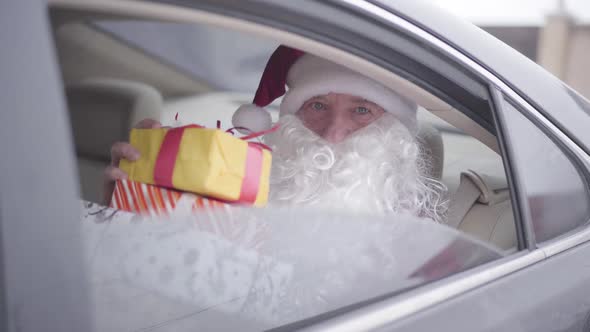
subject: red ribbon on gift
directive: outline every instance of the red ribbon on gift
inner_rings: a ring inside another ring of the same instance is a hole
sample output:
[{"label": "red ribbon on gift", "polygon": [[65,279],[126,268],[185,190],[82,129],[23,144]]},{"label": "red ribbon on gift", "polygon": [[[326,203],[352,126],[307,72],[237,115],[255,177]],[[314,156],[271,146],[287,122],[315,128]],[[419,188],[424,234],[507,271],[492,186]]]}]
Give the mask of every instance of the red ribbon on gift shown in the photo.
[{"label": "red ribbon on gift", "polygon": [[[181,126],[183,127],[172,128],[167,131],[159,151],[154,170],[154,178],[155,184],[164,187],[173,188],[172,177],[180,145],[185,129],[190,128],[204,128],[203,126],[195,125]],[[246,160],[245,176],[242,185],[240,195],[236,202],[249,204],[253,204],[256,200],[259,188],[260,178],[262,172],[263,158],[263,149],[268,147],[262,143],[248,142],[248,146]],[[261,136],[276,130],[279,126],[277,125],[269,130],[253,133],[243,137],[241,139],[245,140]]]}]

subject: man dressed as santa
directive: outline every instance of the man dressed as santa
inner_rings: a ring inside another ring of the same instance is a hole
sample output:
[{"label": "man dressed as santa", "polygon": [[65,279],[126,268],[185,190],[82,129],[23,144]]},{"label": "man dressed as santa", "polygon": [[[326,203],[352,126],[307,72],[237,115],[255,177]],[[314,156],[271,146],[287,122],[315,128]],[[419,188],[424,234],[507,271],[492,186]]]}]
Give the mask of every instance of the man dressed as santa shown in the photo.
[{"label": "man dressed as santa", "polygon": [[[373,80],[338,64],[285,46],[280,46],[269,59],[252,105],[244,105],[237,110],[232,119],[234,126],[256,132],[271,128],[271,116],[263,108],[281,96],[279,129],[265,136],[264,140],[273,150],[269,206],[305,205],[323,209],[334,209],[377,214],[409,214],[441,222],[446,209],[445,186],[429,176],[430,170],[428,159],[417,139],[416,104]],[[105,177],[108,184],[127,175],[116,166],[121,158],[135,160],[139,154],[130,144],[121,142],[112,147],[112,165],[105,170]],[[146,119],[137,125],[141,128],[154,128],[160,125],[156,120]],[[113,191],[107,190],[107,196]]]}]

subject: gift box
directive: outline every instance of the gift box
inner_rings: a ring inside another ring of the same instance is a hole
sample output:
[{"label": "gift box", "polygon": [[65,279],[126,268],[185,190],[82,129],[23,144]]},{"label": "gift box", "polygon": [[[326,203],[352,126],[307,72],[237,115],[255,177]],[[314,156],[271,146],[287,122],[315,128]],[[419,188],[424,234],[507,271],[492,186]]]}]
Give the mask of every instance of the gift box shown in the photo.
[{"label": "gift box", "polygon": [[[192,125],[176,128],[133,129],[130,134],[130,144],[140,152],[140,158],[135,161],[122,160],[119,167],[129,175],[132,181],[185,192],[189,192],[227,202],[258,206],[263,206],[268,200],[269,181],[271,162],[271,153],[260,144],[246,141],[221,130]],[[254,137],[250,134],[247,138]]]},{"label": "gift box", "polygon": [[117,180],[111,202],[110,207],[120,210],[138,213],[144,215],[166,215],[175,210],[192,211],[209,208],[220,208],[227,207],[228,204],[217,200],[175,190],[137,182],[129,180]]}]

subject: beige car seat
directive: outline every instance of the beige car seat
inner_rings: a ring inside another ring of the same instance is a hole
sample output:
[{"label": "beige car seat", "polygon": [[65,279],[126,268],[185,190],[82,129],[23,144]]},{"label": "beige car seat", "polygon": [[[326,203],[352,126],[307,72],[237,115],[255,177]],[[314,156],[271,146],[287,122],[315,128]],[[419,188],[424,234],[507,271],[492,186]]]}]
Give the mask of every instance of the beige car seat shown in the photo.
[{"label": "beige car seat", "polygon": [[150,86],[138,82],[107,78],[97,78],[66,86],[66,94],[77,156],[81,193],[83,199],[99,203],[103,197],[103,175],[105,167],[110,163],[110,149],[115,142],[128,140],[129,131],[135,123],[146,118],[159,119],[162,107],[162,96],[157,90]]},{"label": "beige car seat", "polygon": [[[493,244],[502,249],[509,249],[516,246],[516,232],[510,199],[508,185],[504,179],[479,174],[471,169],[461,173],[459,186],[457,190],[452,196],[447,217],[447,224],[488,243]],[[443,172],[444,152],[444,146],[440,132],[429,124],[422,123],[419,128],[418,139],[421,143],[425,153],[429,157],[431,177],[440,180]]]},{"label": "beige car seat", "polygon": [[452,197],[447,218],[447,224],[486,242],[493,244],[502,249],[507,250],[516,247],[516,231],[508,186],[505,180],[480,174],[472,170],[461,173],[460,184],[456,193]]}]

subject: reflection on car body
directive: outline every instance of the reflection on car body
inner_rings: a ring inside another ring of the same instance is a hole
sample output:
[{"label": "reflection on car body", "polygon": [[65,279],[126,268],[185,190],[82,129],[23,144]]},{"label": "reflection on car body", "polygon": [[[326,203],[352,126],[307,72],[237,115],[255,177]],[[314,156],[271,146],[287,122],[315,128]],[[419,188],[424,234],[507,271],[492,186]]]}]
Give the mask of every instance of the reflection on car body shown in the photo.
[{"label": "reflection on car body", "polygon": [[[177,324],[188,324],[197,329],[213,326],[217,329],[228,330],[237,328],[237,321],[256,330],[266,329],[322,314],[388,293],[398,293],[405,289],[427,283],[501,257],[499,251],[439,224],[409,216],[374,217],[289,209],[224,209],[197,214],[178,212],[167,218],[150,219],[84,202],[83,236],[86,252],[85,264],[92,278],[92,292],[100,295],[93,299],[96,310],[110,319],[97,327],[102,330],[108,326],[136,330],[152,326],[163,326],[174,329]],[[409,237],[413,239],[411,243],[402,240]],[[153,312],[148,318],[143,312]],[[122,316],[121,307],[127,308]]]}]

